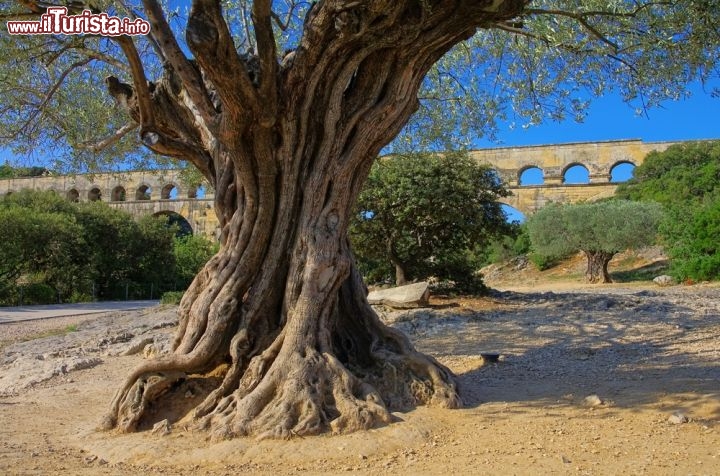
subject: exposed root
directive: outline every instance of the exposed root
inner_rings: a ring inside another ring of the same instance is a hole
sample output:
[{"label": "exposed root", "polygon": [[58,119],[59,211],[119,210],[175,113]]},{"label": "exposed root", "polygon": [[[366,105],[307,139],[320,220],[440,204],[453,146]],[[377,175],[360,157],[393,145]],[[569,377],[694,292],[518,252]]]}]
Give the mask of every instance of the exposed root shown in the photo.
[{"label": "exposed root", "polygon": [[370,428],[391,422],[391,415],[374,389],[354,376],[333,356],[306,349],[305,356],[294,352],[285,359],[275,361],[260,383],[250,393],[240,389],[221,401],[212,412],[199,421],[199,427],[210,430],[214,438],[254,435],[260,438],[284,438],[317,434],[330,430],[336,434]]},{"label": "exposed root", "polygon": [[110,429],[114,427],[123,432],[130,432],[136,430],[138,424],[149,404],[166,392],[177,382],[186,377],[183,372],[164,372],[162,373],[149,374],[137,379],[134,384],[130,387],[120,403],[116,413],[111,413],[104,418],[102,425],[103,429]]}]

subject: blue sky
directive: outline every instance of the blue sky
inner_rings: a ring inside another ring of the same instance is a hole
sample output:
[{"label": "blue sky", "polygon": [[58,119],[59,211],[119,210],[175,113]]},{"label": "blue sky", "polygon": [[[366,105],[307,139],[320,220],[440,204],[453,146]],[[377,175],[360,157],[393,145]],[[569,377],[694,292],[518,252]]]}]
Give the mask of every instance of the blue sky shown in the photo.
[{"label": "blue sky", "polygon": [[[535,145],[558,143],[596,141],[618,139],[642,139],[646,141],[667,141],[720,138],[720,98],[711,97],[712,87],[720,87],[720,81],[715,81],[704,87],[698,83],[693,83],[687,88],[693,95],[686,100],[666,102],[662,107],[648,110],[646,115],[637,115],[634,108],[626,104],[616,95],[610,95],[593,100],[587,119],[582,123],[567,121],[560,123],[548,123],[526,129],[505,127],[499,134],[499,139],[504,146]],[[480,147],[493,147],[499,145],[485,140],[480,140],[476,145]]]}]

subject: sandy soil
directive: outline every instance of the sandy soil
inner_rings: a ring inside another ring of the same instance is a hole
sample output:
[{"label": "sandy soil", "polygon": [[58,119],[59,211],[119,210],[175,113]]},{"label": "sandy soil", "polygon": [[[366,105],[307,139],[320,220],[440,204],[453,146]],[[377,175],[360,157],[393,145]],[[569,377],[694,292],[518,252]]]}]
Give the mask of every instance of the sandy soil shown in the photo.
[{"label": "sandy soil", "polygon": [[[97,423],[124,375],[143,358],[142,354],[126,355],[128,346],[151,335],[157,344],[173,330],[166,324],[172,309],[92,318],[69,326],[64,321],[54,335],[24,342],[35,331],[30,322],[21,330],[1,327],[0,381],[5,373],[5,390],[0,391],[0,474],[237,474],[336,474],[343,471],[364,474],[720,474],[720,285],[657,287],[650,285],[581,286],[556,283],[539,287],[503,286],[504,291],[481,299],[433,299],[433,309],[388,313],[386,318],[409,334],[420,350],[431,353],[457,373],[467,407],[460,410],[421,408],[398,414],[395,424],[355,434],[257,442],[246,438],[213,443],[203,434],[175,425],[165,437],[148,431],[127,435],[96,431]],[[29,374],[27,358],[56,369],[22,388],[9,384],[10,375]],[[61,360],[80,355],[95,363],[73,367]],[[480,353],[500,352],[500,362],[485,365]],[[187,394],[189,406],[195,397],[190,386]]]}]

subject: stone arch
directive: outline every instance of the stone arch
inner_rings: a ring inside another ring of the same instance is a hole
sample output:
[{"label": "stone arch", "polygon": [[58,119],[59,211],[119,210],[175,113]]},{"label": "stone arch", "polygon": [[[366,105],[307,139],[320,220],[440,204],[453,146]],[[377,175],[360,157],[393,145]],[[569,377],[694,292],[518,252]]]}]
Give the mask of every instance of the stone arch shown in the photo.
[{"label": "stone arch", "polygon": [[122,185],[118,185],[112,189],[111,196],[111,201],[116,202],[126,201],[126,190]]},{"label": "stone arch", "polygon": [[142,183],[137,189],[135,195],[135,200],[141,201],[146,200],[151,200],[152,188],[147,184]]},{"label": "stone arch", "polygon": [[613,164],[610,168],[608,178],[609,182],[614,183],[621,183],[631,179],[634,175],[634,171],[636,167],[635,163],[629,160],[622,160]]},{"label": "stone arch", "polygon": [[73,188],[66,192],[66,198],[71,202],[79,202],[79,193],[77,189]]},{"label": "stone arch", "polygon": [[193,234],[193,229],[191,224],[185,217],[178,213],[173,211],[167,210],[163,210],[153,214],[154,217],[165,217],[167,221],[168,226],[174,225],[178,226],[177,236],[184,236]]},{"label": "stone arch", "polygon": [[562,184],[590,184],[590,170],[583,164],[575,162],[567,165],[562,171]]},{"label": "stone arch", "polygon": [[161,199],[178,199],[179,188],[176,184],[172,183],[166,183],[161,190]]},{"label": "stone arch", "polygon": [[89,201],[100,201],[102,198],[102,193],[99,187],[95,186],[93,186],[88,192],[87,197]]},{"label": "stone arch", "polygon": [[518,172],[518,185],[523,186],[542,185],[545,183],[544,170],[540,167],[536,165],[529,165],[521,168]]}]

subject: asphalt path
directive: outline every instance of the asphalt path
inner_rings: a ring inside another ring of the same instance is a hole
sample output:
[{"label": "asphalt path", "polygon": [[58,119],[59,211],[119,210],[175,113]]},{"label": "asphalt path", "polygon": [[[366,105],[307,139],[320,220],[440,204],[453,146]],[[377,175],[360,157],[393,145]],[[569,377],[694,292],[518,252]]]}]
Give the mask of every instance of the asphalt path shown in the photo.
[{"label": "asphalt path", "polygon": [[158,300],[143,300],[138,301],[97,302],[89,303],[65,304],[23,306],[13,307],[0,307],[0,324],[7,323],[59,317],[75,316],[142,309],[154,306],[160,303]]}]

